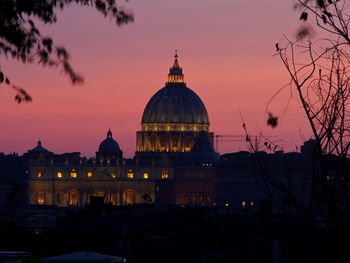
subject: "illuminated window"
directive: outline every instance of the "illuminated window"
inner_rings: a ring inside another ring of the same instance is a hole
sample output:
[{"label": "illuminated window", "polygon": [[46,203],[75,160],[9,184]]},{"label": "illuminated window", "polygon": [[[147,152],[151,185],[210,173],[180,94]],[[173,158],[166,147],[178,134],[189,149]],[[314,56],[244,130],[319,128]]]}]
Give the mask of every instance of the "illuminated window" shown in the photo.
[{"label": "illuminated window", "polygon": [[127,178],[132,179],[134,178],[134,174],[132,170],[130,168],[127,173]]},{"label": "illuminated window", "polygon": [[116,178],[116,173],[111,173],[111,177],[114,178]]},{"label": "illuminated window", "polygon": [[43,191],[41,191],[37,193],[36,198],[36,202],[39,204],[45,204],[45,192]]},{"label": "illuminated window", "polygon": [[93,173],[92,175],[92,172],[88,172],[87,175],[87,177],[92,177]]},{"label": "illuminated window", "polygon": [[328,180],[332,180],[332,176],[327,176],[326,179]]},{"label": "illuminated window", "polygon": [[145,179],[149,179],[149,173],[148,172],[144,172],[143,175],[144,180]]},{"label": "illuminated window", "polygon": [[57,178],[62,178],[62,172],[57,172]]},{"label": "illuminated window", "polygon": [[43,177],[44,175],[43,171],[38,171],[37,176],[39,178]]},{"label": "illuminated window", "polygon": [[123,203],[127,205],[131,205],[135,203],[135,192],[131,190],[128,190],[124,192],[123,197]]},{"label": "illuminated window", "polygon": [[254,206],[254,202],[252,200],[250,203],[251,206]]},{"label": "illuminated window", "polygon": [[244,201],[242,201],[242,207],[245,208],[246,206],[246,202]]},{"label": "illuminated window", "polygon": [[68,204],[71,205],[75,206],[78,205],[79,193],[77,190],[72,190],[68,192]]},{"label": "illuminated window", "polygon": [[71,178],[77,178],[77,173],[75,169],[72,169],[70,175]]},{"label": "illuminated window", "polygon": [[162,169],[162,176],[161,174],[162,179],[168,179],[169,177],[169,173],[168,169],[164,169],[163,171]]},{"label": "illuminated window", "polygon": [[229,205],[229,203],[225,203],[225,207],[228,207]]}]

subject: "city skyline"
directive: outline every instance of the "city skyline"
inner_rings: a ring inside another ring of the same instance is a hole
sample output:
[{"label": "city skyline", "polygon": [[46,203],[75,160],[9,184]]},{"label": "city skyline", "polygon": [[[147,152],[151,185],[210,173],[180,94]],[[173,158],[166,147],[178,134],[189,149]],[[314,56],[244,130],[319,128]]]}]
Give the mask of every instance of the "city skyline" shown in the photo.
[{"label": "city skyline", "polygon": [[[47,149],[56,153],[80,151],[85,156],[93,156],[99,144],[105,137],[107,130],[111,128],[116,139],[127,157],[133,156],[136,144],[135,135],[139,129],[143,110],[151,96],[165,85],[169,67],[173,64],[174,49],[179,50],[179,60],[184,72],[186,84],[200,96],[207,108],[211,125],[211,130],[217,134],[243,134],[240,111],[252,134],[261,129],[268,135],[282,140],[286,150],[293,150],[309,137],[310,132],[299,106],[292,101],[278,128],[272,130],[266,126],[265,108],[268,101],[279,88],[288,82],[288,77],[280,61],[274,55],[274,44],[283,38],[282,33],[293,36],[298,26],[298,12],[293,12],[291,2],[277,3],[270,1],[262,3],[246,3],[242,1],[223,1],[217,6],[209,1],[179,2],[163,2],[154,0],[147,3],[131,2],[121,4],[135,14],[135,22],[119,28],[90,9],[73,6],[63,11],[57,24],[42,29],[44,33],[53,37],[70,51],[74,68],[85,76],[85,85],[71,88],[70,81],[57,70],[19,64],[10,60],[4,64],[4,69],[17,85],[25,88],[33,97],[33,103],[17,105],[13,100],[14,92],[9,89],[2,88],[0,101],[2,132],[0,136],[0,152],[17,152],[21,154],[34,147],[39,137]],[[244,139],[241,143],[220,145],[220,153],[246,150]],[[289,95],[287,91],[279,100],[275,101],[271,110],[280,117]],[[83,19],[76,20],[77,15]]]}]

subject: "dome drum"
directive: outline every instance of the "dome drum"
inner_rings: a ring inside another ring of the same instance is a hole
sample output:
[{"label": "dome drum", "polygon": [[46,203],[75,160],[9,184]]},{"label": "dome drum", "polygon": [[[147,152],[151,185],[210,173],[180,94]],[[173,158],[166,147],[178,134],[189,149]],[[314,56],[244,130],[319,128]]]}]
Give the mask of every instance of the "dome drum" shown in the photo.
[{"label": "dome drum", "polygon": [[184,132],[184,131],[188,132],[209,131],[209,124],[197,124],[177,123],[143,123],[142,126],[142,131],[180,131]]},{"label": "dome drum", "polygon": [[[157,132],[145,132],[141,131],[137,133],[137,147],[136,152],[179,152],[177,153],[185,152],[191,152],[200,134],[199,132],[176,132],[178,131],[164,132],[159,131]],[[214,134],[210,132],[205,132],[208,138],[208,141],[213,144]]]}]

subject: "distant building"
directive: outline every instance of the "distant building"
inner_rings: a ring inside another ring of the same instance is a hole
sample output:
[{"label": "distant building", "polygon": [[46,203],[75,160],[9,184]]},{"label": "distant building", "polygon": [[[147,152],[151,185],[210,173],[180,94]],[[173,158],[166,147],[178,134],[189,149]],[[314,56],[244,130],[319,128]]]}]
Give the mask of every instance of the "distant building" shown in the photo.
[{"label": "distant building", "polygon": [[41,204],[59,206],[76,206],[81,207],[89,204],[94,197],[102,197],[105,203],[116,205],[123,205],[143,203],[172,203],[196,205],[201,204],[206,205],[215,203],[215,168],[213,164],[220,158],[213,148],[213,133],[209,131],[209,120],[207,111],[201,99],[190,89],[185,85],[183,72],[178,62],[178,56],[175,54],[175,61],[169,72],[168,81],[164,88],[160,89],[149,101],[142,116],[141,131],[137,131],[137,138],[136,153],[134,159],[124,159],[119,145],[113,138],[111,130],[107,131],[107,138],[101,142],[95,157],[90,159],[82,158],[79,153],[54,154],[43,147],[40,140],[35,148],[28,151],[25,155],[29,160],[29,173],[28,182],[29,204]]}]

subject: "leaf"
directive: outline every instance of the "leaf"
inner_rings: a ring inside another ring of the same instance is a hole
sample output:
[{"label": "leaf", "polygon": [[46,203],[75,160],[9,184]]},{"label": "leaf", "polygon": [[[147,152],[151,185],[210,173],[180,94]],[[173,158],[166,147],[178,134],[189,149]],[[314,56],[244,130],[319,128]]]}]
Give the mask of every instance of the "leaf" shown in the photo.
[{"label": "leaf", "polygon": [[3,72],[0,72],[0,84],[3,83],[4,79],[4,76]]},{"label": "leaf", "polygon": [[270,128],[274,128],[277,127],[278,123],[278,117],[274,116],[273,115],[273,114],[269,112],[268,114],[269,116],[267,121],[267,125],[270,126],[272,127]]},{"label": "leaf", "polygon": [[325,6],[324,0],[317,0],[317,4],[320,8],[324,8]]},{"label": "leaf", "polygon": [[28,102],[32,101],[32,98],[31,97],[24,89],[20,88],[18,90],[26,102]]},{"label": "leaf", "polygon": [[297,32],[297,38],[300,39],[306,38],[305,37],[310,35],[310,31],[308,27],[301,27]]},{"label": "leaf", "polygon": [[32,101],[32,97],[23,89],[16,86],[12,86],[13,89],[17,91],[17,93],[15,97],[15,101],[19,104],[23,101],[26,102],[30,102]]},{"label": "leaf", "polygon": [[15,100],[19,105],[22,101],[22,97],[21,99],[20,95],[16,95],[15,98]]},{"label": "leaf", "polygon": [[66,60],[69,59],[69,55],[66,49],[62,47],[57,47],[56,50],[56,54],[58,58],[62,58]]},{"label": "leaf", "polygon": [[333,16],[331,13],[325,10],[324,9],[323,13],[330,18],[331,17]]},{"label": "leaf", "polygon": [[53,42],[51,38],[44,38],[43,40],[42,38],[42,43],[46,48],[49,53],[51,53],[52,49]]},{"label": "leaf", "polygon": [[44,50],[39,50],[38,55],[39,53],[40,60],[39,58],[39,63],[47,64],[46,63],[48,62],[49,56],[48,52]]},{"label": "leaf", "polygon": [[327,23],[327,19],[325,15],[323,13],[322,15],[322,19],[325,25]]},{"label": "leaf", "polygon": [[308,17],[308,13],[304,11],[304,13],[303,11],[300,17],[299,20],[307,21]]}]

